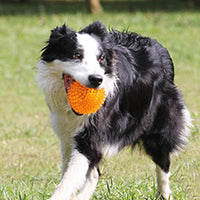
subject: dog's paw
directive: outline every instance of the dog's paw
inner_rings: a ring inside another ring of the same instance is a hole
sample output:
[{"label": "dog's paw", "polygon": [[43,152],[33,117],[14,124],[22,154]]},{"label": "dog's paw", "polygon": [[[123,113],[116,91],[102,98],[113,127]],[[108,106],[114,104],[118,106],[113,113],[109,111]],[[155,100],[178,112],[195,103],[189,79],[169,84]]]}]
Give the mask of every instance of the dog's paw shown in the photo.
[{"label": "dog's paw", "polygon": [[157,192],[156,195],[156,200],[173,200],[173,196],[172,193],[166,194],[162,194],[159,192]]},{"label": "dog's paw", "polygon": [[53,195],[48,199],[46,200],[77,200],[75,196],[76,195],[73,195],[70,197],[61,196],[57,195]]}]

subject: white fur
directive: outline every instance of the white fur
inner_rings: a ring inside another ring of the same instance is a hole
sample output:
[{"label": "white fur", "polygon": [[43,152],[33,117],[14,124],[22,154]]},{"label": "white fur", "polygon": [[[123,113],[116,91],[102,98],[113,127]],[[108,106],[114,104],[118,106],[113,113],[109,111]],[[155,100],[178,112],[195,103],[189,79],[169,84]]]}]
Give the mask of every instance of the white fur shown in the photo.
[{"label": "white fur", "polygon": [[120,148],[120,144],[111,144],[113,145],[108,144],[106,145],[102,148],[103,156],[107,156],[110,157],[118,153],[120,149],[119,146]]},{"label": "white fur", "polygon": [[63,71],[62,68],[56,65],[56,61],[52,63],[49,64],[43,61],[40,61],[37,66],[37,72],[36,79],[38,82],[39,87],[40,87],[45,95],[45,98],[47,103],[50,107],[50,108],[53,112],[64,113],[65,113],[70,110],[69,104],[68,104],[67,100],[67,96],[65,91],[64,84],[62,79],[62,75]]},{"label": "white fur", "polygon": [[171,156],[178,156],[179,153],[181,149],[183,149],[188,142],[188,139],[190,135],[191,129],[193,128],[191,116],[189,111],[187,107],[185,105],[185,107],[182,111],[183,119],[184,123],[183,124],[184,126],[180,135],[180,139],[183,144],[178,144],[180,145],[179,148],[178,148],[172,152]]},{"label": "white fur", "polygon": [[173,200],[172,192],[170,188],[170,183],[169,179],[171,174],[170,173],[169,171],[168,173],[164,172],[157,164],[156,168],[157,182],[157,196],[158,198],[161,194],[166,200]]},{"label": "white fur", "polygon": [[76,193],[84,184],[86,180],[86,176],[89,168],[89,162],[87,158],[82,154],[77,151],[78,150],[73,150],[71,159],[70,160],[68,168],[63,177],[61,182],[60,183],[56,188],[55,191],[52,196],[49,200],[69,200],[73,199]]},{"label": "white fur", "polygon": [[92,196],[92,195],[94,192],[95,191],[98,180],[99,177],[98,172],[96,168],[94,168],[90,173],[88,178],[87,178],[85,183],[79,194],[77,196],[77,200],[89,200]]},{"label": "white fur", "polygon": [[62,176],[63,176],[67,168],[69,160],[71,153],[73,141],[73,136],[74,136],[77,129],[77,127],[81,127],[82,125],[83,120],[83,116],[80,116],[79,118],[70,111],[63,114],[59,114],[51,111],[51,124],[54,130],[54,131],[59,138],[60,139],[60,143],[62,159]]},{"label": "white fur", "polygon": [[184,126],[185,124],[183,131],[182,129],[181,140],[184,141],[186,144],[188,141],[188,137],[190,136],[191,128],[193,127],[191,118],[190,113],[186,106],[185,105],[185,109],[183,109],[182,114],[183,112],[183,116]]},{"label": "white fur", "polygon": [[50,109],[50,114],[51,118],[50,122],[56,134],[60,140],[61,151],[62,157],[62,174],[64,174],[68,164],[71,151],[71,145],[73,141],[73,134],[77,127],[81,126],[82,120],[83,122],[83,117],[77,116],[73,114],[67,100],[67,95],[64,87],[64,83],[62,79],[63,69],[58,65],[56,65],[56,61],[49,64],[43,61],[40,61],[37,66],[37,70],[38,72],[36,76],[37,81],[39,86],[42,90],[45,96],[46,102]]}]

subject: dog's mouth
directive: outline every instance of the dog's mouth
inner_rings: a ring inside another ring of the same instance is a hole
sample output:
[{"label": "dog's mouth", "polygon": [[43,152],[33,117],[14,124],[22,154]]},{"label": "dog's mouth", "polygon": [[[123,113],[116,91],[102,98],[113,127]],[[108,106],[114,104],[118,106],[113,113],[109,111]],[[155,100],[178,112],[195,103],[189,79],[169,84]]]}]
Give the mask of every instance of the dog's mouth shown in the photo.
[{"label": "dog's mouth", "polygon": [[[72,78],[73,77],[68,74],[63,73],[64,86],[65,88],[66,93],[68,93],[68,91],[73,82],[76,81]],[[71,109],[76,115],[81,116],[82,114],[77,113],[71,106]]]},{"label": "dog's mouth", "polygon": [[74,81],[76,81],[72,78],[73,77],[68,74],[63,73],[63,77],[65,89],[65,90],[67,93],[70,87],[73,82]]}]

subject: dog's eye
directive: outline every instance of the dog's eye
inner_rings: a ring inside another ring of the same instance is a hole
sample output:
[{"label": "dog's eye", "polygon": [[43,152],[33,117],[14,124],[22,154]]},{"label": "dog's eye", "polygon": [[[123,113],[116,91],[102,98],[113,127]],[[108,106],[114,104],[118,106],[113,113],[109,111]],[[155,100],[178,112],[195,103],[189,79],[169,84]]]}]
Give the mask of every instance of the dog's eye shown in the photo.
[{"label": "dog's eye", "polygon": [[101,63],[105,60],[105,56],[103,55],[102,54],[99,58],[99,62]]},{"label": "dog's eye", "polygon": [[74,59],[78,60],[82,59],[82,55],[78,53],[75,53],[73,56]]}]

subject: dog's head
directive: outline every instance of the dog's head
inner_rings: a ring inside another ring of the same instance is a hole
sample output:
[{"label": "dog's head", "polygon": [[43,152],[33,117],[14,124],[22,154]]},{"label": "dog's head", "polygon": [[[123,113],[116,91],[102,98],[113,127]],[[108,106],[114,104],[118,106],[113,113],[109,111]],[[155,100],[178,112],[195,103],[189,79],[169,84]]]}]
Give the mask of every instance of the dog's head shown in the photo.
[{"label": "dog's head", "polygon": [[108,33],[105,26],[101,22],[97,21],[80,31],[81,32],[75,32],[71,30],[65,25],[61,27],[57,27],[52,31],[46,47],[43,50],[42,56],[42,61],[46,63],[50,66],[54,66],[56,68],[64,74],[68,74],[73,79],[79,82],[83,85],[90,88],[98,88],[96,89],[104,88],[107,94],[113,90],[113,77],[114,75],[112,63],[112,51],[104,45],[104,41]]}]

